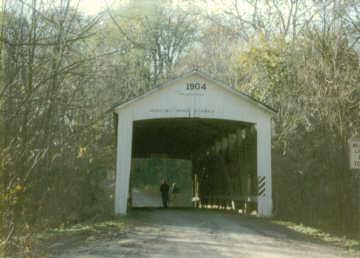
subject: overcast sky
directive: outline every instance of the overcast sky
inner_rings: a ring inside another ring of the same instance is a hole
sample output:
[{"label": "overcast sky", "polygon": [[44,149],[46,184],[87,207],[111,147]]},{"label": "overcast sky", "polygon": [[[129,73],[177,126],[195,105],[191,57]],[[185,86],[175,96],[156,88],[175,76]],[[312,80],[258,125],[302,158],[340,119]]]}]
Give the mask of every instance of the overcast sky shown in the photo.
[{"label": "overcast sky", "polygon": [[[227,7],[233,3],[229,0],[195,0],[191,1],[187,0],[173,0],[174,5],[179,5],[184,7],[189,6],[201,6],[201,8],[205,9],[209,12],[215,12]],[[107,5],[113,6],[121,4],[125,4],[130,0],[80,0],[79,6],[82,11],[89,15],[94,15],[104,10]],[[150,4],[154,4],[157,2],[154,0],[135,0],[144,2],[144,5]],[[73,1],[74,4],[78,2],[77,1]],[[162,2],[160,1],[158,0],[158,2]]]},{"label": "overcast sky", "polygon": [[110,6],[114,0],[80,0],[80,4],[79,6],[82,11],[89,15],[93,15],[98,13],[105,9],[106,8],[106,4],[107,2]]}]

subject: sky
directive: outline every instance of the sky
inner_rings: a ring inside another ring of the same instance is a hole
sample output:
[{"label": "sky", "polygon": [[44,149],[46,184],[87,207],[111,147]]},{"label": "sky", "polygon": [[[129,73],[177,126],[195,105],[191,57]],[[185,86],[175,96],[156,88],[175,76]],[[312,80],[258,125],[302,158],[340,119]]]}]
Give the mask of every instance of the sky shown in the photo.
[{"label": "sky", "polygon": [[[118,5],[122,3],[122,4],[126,4],[129,0],[80,0],[79,8],[85,13],[89,15],[95,15],[100,12],[104,10],[107,6],[107,5],[112,6]],[[216,12],[216,10],[221,8],[228,7],[232,1],[226,0],[203,0],[199,1],[177,0],[173,0],[174,5],[179,5],[185,7],[189,5],[194,5],[195,1],[197,5],[201,5],[201,7],[206,9],[211,12]],[[147,3],[153,4],[156,1],[152,0],[138,0]],[[78,1],[73,1],[76,2]]]},{"label": "sky", "polygon": [[114,0],[80,0],[79,7],[83,12],[89,15],[95,15],[100,12],[104,10],[106,8],[107,4],[111,6],[113,4]]},{"label": "sky", "polygon": [[[77,7],[77,5],[82,12],[88,15],[95,15],[105,10],[109,6],[115,9],[117,7],[128,4],[131,1],[136,1],[136,3],[141,3],[146,9],[146,6],[151,5],[157,4],[164,0],[73,0],[70,2],[73,7]],[[233,2],[229,0],[172,0],[173,5],[180,7],[186,10],[187,8],[196,6],[208,12],[213,13],[219,11],[224,8],[229,7],[229,4]],[[11,3],[13,0],[0,0],[0,8],[2,8],[4,2],[6,1],[7,4]],[[31,3],[31,0],[19,0],[19,2],[23,1],[26,2]]]}]

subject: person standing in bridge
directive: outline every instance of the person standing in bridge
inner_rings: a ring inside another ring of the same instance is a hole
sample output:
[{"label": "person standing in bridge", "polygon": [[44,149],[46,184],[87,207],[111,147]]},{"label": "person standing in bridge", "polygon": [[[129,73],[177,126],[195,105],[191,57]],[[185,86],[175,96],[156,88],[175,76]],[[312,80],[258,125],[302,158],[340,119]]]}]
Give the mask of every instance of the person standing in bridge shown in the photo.
[{"label": "person standing in bridge", "polygon": [[160,186],[160,190],[162,199],[163,207],[166,208],[167,208],[168,204],[169,194],[169,186],[164,179],[163,181],[162,179],[162,182]]}]

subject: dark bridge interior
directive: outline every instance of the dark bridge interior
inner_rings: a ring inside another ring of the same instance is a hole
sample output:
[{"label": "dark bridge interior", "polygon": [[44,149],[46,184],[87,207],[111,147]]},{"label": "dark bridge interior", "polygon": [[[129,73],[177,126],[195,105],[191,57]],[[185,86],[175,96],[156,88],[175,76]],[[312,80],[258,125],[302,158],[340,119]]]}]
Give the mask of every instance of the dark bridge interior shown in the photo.
[{"label": "dark bridge interior", "polygon": [[156,153],[163,154],[167,154],[168,157],[175,158],[191,159],[191,157],[213,146],[215,143],[228,135],[236,133],[237,130],[246,129],[248,124],[239,122],[226,120],[200,119],[155,119],[138,121],[134,123],[133,139],[133,157],[146,157],[150,154]]},{"label": "dark bridge interior", "polygon": [[148,158],[155,154],[165,155],[169,158],[192,160],[193,178],[193,197],[194,205],[198,207],[209,207],[241,209],[249,210],[254,208],[257,190],[256,163],[256,131],[253,124],[235,121],[212,119],[186,118],[176,118],[172,119],[156,119],[136,121],[133,126],[133,141],[132,154],[133,158]]}]

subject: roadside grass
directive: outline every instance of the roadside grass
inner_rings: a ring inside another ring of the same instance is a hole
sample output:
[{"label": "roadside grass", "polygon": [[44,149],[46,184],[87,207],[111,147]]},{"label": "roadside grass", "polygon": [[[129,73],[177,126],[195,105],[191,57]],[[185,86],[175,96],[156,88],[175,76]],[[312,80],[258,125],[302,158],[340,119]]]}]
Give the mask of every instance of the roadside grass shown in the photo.
[{"label": "roadside grass", "polygon": [[77,246],[81,243],[85,242],[89,242],[97,240],[109,240],[117,238],[124,234],[127,228],[127,218],[120,218],[101,222],[88,222],[76,224],[68,226],[60,225],[59,227],[48,230],[42,233],[37,234],[35,238],[31,257],[47,257],[51,254],[57,254],[67,249]]},{"label": "roadside grass", "polygon": [[350,239],[344,236],[344,237],[335,236],[315,228],[303,225],[304,224],[297,224],[292,222],[286,221],[273,220],[274,223],[280,225],[284,226],[290,229],[300,233],[320,240],[329,244],[343,248],[351,252],[358,253],[360,254],[360,240]]}]

